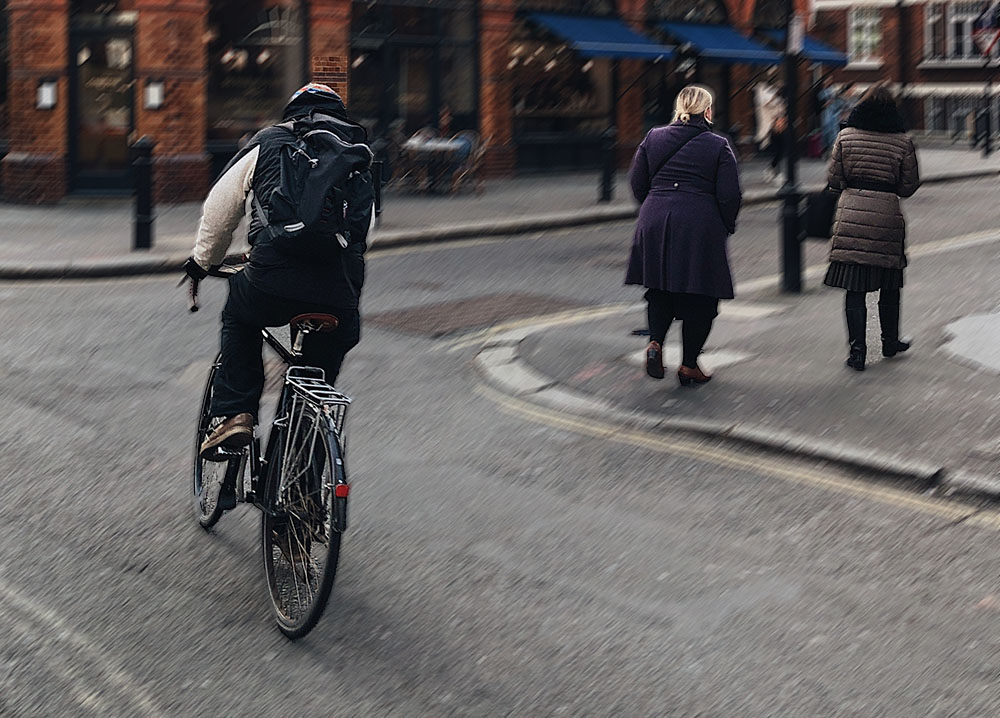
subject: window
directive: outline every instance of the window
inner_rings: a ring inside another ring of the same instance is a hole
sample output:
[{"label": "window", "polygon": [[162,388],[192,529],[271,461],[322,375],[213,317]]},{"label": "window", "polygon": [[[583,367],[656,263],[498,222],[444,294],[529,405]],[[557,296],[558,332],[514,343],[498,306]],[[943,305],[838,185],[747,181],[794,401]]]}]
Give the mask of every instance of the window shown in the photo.
[{"label": "window", "polygon": [[[727,15],[724,3],[714,0],[652,0],[648,6],[653,20],[672,20],[688,22],[717,23],[722,23],[726,21]],[[758,14],[762,12],[767,16],[776,5],[781,5],[780,0],[758,0],[755,10],[755,22]],[[783,18],[783,11],[779,17]]]},{"label": "window", "polygon": [[[987,2],[983,0],[975,2],[934,3],[928,6],[925,12],[925,60],[975,60],[983,57],[982,47],[975,41],[974,28],[975,19],[987,8]],[[1000,57],[1000,43],[991,49],[991,57]],[[988,35],[985,39],[987,43],[993,39]]]},{"label": "window", "polygon": [[394,128],[406,134],[431,125],[446,133],[477,128],[478,122],[477,36],[474,0],[354,0],[352,7],[349,111],[366,128],[371,138],[385,137]]},{"label": "window", "polygon": [[854,63],[863,62],[881,62],[881,13],[879,8],[855,8],[850,11],[849,20],[848,53],[850,62]]},{"label": "window", "polygon": [[925,59],[932,60],[938,60],[947,58],[947,5],[943,3],[937,3],[926,6],[925,13]]},{"label": "window", "polygon": [[301,22],[296,9],[271,0],[257,0],[253,2],[223,0],[211,3],[209,15],[210,39],[208,48],[209,62],[209,88],[207,96],[208,140],[236,140],[279,119],[282,108],[292,92],[302,84],[302,61]]},{"label": "window", "polygon": [[583,15],[609,15],[615,12],[615,4],[613,0],[518,0],[517,7],[522,10],[536,12],[559,12]]}]

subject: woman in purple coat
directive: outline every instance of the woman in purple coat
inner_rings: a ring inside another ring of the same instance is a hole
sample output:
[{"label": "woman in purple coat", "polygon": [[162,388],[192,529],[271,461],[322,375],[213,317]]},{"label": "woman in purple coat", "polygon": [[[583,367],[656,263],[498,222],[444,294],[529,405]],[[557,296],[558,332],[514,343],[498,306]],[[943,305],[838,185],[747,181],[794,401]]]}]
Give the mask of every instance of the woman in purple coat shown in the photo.
[{"label": "woman in purple coat", "polygon": [[734,232],[741,196],[736,159],[727,139],[711,132],[713,96],[706,88],[693,85],[684,88],[677,97],[673,123],[652,129],[636,151],[629,177],[634,196],[641,203],[625,283],[646,286],[650,340],[646,354],[646,371],[652,378],[663,379],[662,345],[673,318],[682,320],[683,360],[677,375],[682,386],[706,383],[712,377],[701,370],[697,362],[718,312],[718,300],[733,298],[733,284],[727,256],[727,237]]}]

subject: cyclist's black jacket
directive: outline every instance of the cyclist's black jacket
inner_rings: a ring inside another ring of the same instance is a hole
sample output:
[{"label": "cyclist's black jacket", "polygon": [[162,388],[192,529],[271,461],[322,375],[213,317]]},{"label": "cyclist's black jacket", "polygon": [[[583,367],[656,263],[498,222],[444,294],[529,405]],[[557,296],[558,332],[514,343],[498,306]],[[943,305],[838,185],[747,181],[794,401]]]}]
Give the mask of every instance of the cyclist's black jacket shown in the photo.
[{"label": "cyclist's black jacket", "polygon": [[[348,247],[327,259],[310,261],[290,256],[277,249],[254,208],[252,212],[248,238],[251,248],[247,278],[253,286],[268,293],[301,301],[357,310],[365,277],[364,254],[373,217],[374,190],[371,172],[366,171],[353,176],[346,189]],[[260,131],[228,164],[220,179],[250,153],[257,148],[257,158],[253,173],[251,189],[259,197],[268,197],[279,181],[280,165],[279,154],[282,142],[292,134],[282,127],[274,126]],[[346,119],[313,108],[312,119],[352,144],[365,143],[366,137],[364,129]],[[336,245],[337,240],[331,236],[330,241]]]}]

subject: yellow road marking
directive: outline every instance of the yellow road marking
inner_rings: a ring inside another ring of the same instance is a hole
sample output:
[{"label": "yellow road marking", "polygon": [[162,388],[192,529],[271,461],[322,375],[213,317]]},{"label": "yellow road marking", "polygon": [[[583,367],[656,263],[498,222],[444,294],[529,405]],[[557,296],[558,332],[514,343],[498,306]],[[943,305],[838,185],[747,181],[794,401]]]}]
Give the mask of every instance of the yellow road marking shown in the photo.
[{"label": "yellow road marking", "polygon": [[749,471],[798,485],[818,488],[841,494],[849,495],[954,521],[969,519],[968,523],[984,528],[1000,531],[1000,512],[989,510],[981,511],[975,507],[957,502],[929,499],[902,491],[857,480],[835,477],[804,467],[785,465],[791,463],[765,457],[751,457],[727,448],[705,446],[686,439],[661,437],[646,431],[631,429],[588,418],[584,420],[544,408],[526,401],[508,396],[481,384],[476,390],[509,414],[519,416],[549,426],[596,438],[703,461],[722,466]]}]

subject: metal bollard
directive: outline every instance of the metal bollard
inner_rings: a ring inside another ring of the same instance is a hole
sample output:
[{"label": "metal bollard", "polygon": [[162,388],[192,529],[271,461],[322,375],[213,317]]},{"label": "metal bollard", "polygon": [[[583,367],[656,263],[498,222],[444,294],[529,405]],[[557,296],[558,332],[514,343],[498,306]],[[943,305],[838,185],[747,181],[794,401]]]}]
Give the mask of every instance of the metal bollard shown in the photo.
[{"label": "metal bollard", "polygon": [[616,168],[616,146],[615,142],[616,132],[615,128],[610,128],[602,134],[602,169],[599,202],[606,203],[612,201],[614,190],[614,176]]},{"label": "metal bollard", "polygon": [[133,250],[149,250],[152,246],[152,233],[154,217],[153,208],[152,154],[155,143],[144,135],[132,145],[132,160],[135,203],[133,245]]}]

